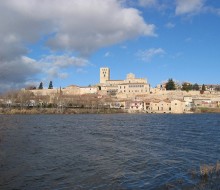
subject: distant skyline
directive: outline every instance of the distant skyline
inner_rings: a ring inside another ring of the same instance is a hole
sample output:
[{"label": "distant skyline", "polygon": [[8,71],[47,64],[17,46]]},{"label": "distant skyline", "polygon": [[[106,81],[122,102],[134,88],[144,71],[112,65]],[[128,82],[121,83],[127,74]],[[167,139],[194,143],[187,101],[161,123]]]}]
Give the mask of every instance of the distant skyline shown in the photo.
[{"label": "distant skyline", "polygon": [[0,1],[0,92],[12,89],[17,89],[32,85],[38,87],[41,81],[47,89],[49,81],[53,81],[53,87],[64,87],[70,85],[86,86],[99,83],[99,67],[107,67],[111,68],[111,79],[125,79],[128,73],[134,73],[137,78],[147,78],[152,87],[171,78],[180,82],[188,81],[193,83],[206,84],[219,84],[220,56],[220,1],[206,0],[131,0],[16,0]]}]

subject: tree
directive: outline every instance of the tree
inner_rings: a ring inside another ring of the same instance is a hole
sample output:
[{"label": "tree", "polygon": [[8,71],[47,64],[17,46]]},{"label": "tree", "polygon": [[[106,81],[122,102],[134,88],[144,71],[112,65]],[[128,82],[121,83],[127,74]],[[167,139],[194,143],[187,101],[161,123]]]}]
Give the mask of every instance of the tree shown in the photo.
[{"label": "tree", "polygon": [[206,89],[205,85],[203,83],[202,87],[202,91],[205,91]]},{"label": "tree", "polygon": [[196,82],[192,87],[192,89],[198,91],[199,90],[199,86]]},{"label": "tree", "polygon": [[184,90],[188,92],[188,91],[192,90],[192,85],[190,83],[184,82],[182,85],[182,90]]},{"label": "tree", "polygon": [[39,89],[43,89],[43,83],[41,81],[40,84],[38,88]]},{"label": "tree", "polygon": [[24,89],[29,90],[35,90],[36,88],[37,87],[30,85],[32,86],[28,86]]},{"label": "tree", "polygon": [[48,89],[53,89],[53,86],[52,81],[50,81]]},{"label": "tree", "polygon": [[214,89],[217,91],[220,91],[220,86],[218,86]]},{"label": "tree", "polygon": [[175,84],[172,78],[170,78],[166,84],[166,90],[175,90],[176,88],[175,89]]},{"label": "tree", "polygon": [[206,89],[205,85],[203,83],[202,88],[202,90],[200,90],[200,94],[203,94]]}]

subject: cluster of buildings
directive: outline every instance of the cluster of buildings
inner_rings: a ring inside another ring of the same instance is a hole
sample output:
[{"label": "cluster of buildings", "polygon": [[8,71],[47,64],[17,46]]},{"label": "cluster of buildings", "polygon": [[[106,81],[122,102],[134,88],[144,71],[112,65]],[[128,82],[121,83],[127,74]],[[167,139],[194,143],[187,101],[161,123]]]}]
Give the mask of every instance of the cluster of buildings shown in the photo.
[{"label": "cluster of buildings", "polygon": [[59,89],[44,89],[30,90],[36,95],[48,95],[52,97],[57,94],[61,94],[65,96],[78,95],[96,95],[98,99],[103,99],[106,97],[111,97],[111,101],[107,103],[106,101],[104,105],[108,104],[112,108],[116,108],[125,109],[129,112],[159,113],[187,113],[192,112],[193,108],[203,107],[218,108],[220,104],[220,93],[215,91],[212,89],[206,91],[201,94],[200,91],[190,91],[188,92],[179,90],[171,91],[166,91],[164,85],[159,85],[155,88],[151,88],[146,78],[136,78],[134,74],[128,73],[126,79],[122,80],[112,80],[110,77],[110,68],[104,67],[106,68],[100,68],[100,80],[99,84],[85,87],[81,87],[74,85],[69,86],[65,88]]},{"label": "cluster of buildings", "polygon": [[100,68],[100,83],[99,85],[101,90],[103,94],[113,95],[117,95],[119,97],[127,98],[132,97],[138,94],[149,94],[150,92],[150,86],[146,79],[144,78],[136,78],[134,74],[131,73],[127,74],[127,78],[124,80],[110,80],[110,69],[108,68]]},{"label": "cluster of buildings", "polygon": [[124,80],[110,80],[110,68],[100,68],[100,83],[96,85],[84,87],[82,87],[75,85],[71,85],[65,88],[59,89],[36,89],[31,91],[36,95],[52,95],[62,91],[62,94],[67,95],[75,95],[94,94],[98,94],[103,96],[105,95],[116,96],[119,98],[130,98],[140,94],[150,94],[150,85],[147,81],[147,79],[141,78],[136,78],[134,74],[130,73],[128,74],[126,79]]}]

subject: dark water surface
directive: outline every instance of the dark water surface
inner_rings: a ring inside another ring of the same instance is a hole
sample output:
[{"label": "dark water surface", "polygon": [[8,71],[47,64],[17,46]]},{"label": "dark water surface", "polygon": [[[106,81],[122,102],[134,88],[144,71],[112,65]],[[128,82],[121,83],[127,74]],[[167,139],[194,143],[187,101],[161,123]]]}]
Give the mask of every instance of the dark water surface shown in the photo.
[{"label": "dark water surface", "polygon": [[156,115],[152,114],[146,115],[131,115],[127,114],[107,115],[95,115],[0,115],[0,189],[22,189],[33,190],[44,189],[112,189],[162,189],[166,188],[177,189],[183,189],[195,185],[199,179],[194,178],[190,175],[190,171],[194,170],[199,171],[200,164],[215,164],[220,158],[220,114],[168,115]]}]

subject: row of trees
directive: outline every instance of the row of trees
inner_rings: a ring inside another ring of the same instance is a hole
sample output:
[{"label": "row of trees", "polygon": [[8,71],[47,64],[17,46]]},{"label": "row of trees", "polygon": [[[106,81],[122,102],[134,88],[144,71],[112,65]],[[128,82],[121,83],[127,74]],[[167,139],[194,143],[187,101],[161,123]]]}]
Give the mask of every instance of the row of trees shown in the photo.
[{"label": "row of trees", "polygon": [[[187,83],[186,82],[182,84],[182,86],[181,90],[185,91],[196,90],[194,91],[199,91],[200,89],[198,84],[196,83],[192,85],[193,84]],[[200,90],[205,91],[206,89],[206,88],[204,84],[202,85],[202,89]]]},{"label": "row of trees", "polygon": [[[48,87],[48,89],[53,89],[53,85],[51,80]],[[43,84],[44,83],[40,82],[38,89],[43,89]]]},{"label": "row of trees", "polygon": [[0,102],[0,107],[21,108],[33,107],[42,108],[58,108],[62,107],[71,108],[87,108],[91,109],[95,108],[109,108],[109,104],[114,100],[110,97],[106,97],[102,99],[97,98],[97,95],[90,94],[86,95],[64,95],[61,93],[56,93],[49,96],[50,95],[41,95],[41,93],[34,93],[30,91],[26,90],[21,90],[23,91],[14,91],[8,92],[5,94],[1,95],[0,99],[4,100]]},{"label": "row of trees", "polygon": [[[38,88],[35,86],[31,86],[33,85],[26,87],[26,90],[32,90],[41,89],[39,90],[44,89],[43,85],[43,81],[42,83],[41,81],[38,87]],[[53,89],[53,85],[51,80],[49,83],[48,89]]]},{"label": "row of trees", "polygon": [[[182,84],[181,90],[185,91],[196,90],[194,91],[199,91],[200,89],[199,85],[197,83],[193,84],[192,84],[185,82]],[[175,83],[171,77],[166,84],[165,88],[167,89],[165,90],[176,90],[176,86]],[[204,84],[202,85],[202,89],[200,90],[205,91],[206,89],[206,88]]]}]

